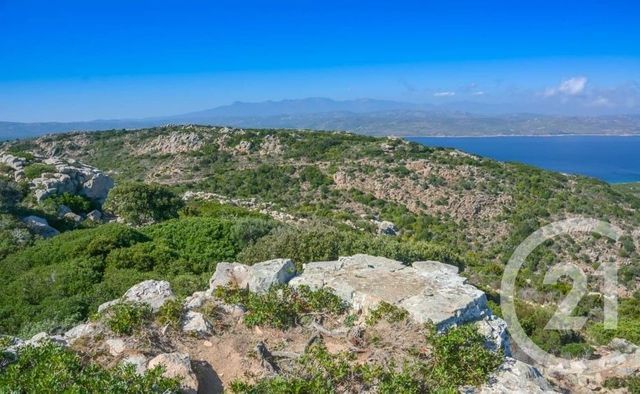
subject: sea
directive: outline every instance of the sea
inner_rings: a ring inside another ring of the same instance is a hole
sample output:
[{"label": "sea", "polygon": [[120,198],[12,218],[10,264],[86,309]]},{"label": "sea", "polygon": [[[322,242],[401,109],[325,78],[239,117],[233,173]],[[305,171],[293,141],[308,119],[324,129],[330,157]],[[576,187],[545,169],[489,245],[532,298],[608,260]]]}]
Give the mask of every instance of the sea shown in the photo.
[{"label": "sea", "polygon": [[470,153],[502,161],[523,163],[550,170],[566,173],[584,175],[597,178],[610,183],[640,182],[640,136],[488,136],[486,137],[409,137],[405,139],[429,146],[455,148]]}]

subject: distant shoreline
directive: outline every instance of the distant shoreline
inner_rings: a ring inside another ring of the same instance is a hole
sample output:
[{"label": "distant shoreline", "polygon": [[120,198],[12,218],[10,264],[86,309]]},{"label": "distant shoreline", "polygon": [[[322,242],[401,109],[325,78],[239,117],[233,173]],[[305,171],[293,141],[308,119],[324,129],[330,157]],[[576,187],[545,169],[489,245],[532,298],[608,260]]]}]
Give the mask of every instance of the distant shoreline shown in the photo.
[{"label": "distant shoreline", "polygon": [[640,137],[640,134],[492,134],[488,135],[420,135],[400,136],[400,138],[488,138],[511,137]]}]

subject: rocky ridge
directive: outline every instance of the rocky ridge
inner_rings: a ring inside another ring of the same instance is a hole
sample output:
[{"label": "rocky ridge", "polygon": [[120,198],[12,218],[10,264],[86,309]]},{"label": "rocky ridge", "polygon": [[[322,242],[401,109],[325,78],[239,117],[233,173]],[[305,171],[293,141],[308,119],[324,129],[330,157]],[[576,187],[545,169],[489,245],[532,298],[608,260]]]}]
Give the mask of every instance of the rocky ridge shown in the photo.
[{"label": "rocky ridge", "polygon": [[[465,277],[458,275],[456,267],[433,261],[416,262],[410,266],[386,258],[364,255],[355,255],[334,261],[307,264],[303,272],[297,275],[293,263],[290,259],[276,259],[249,266],[236,263],[220,263],[211,279],[209,290],[195,293],[184,301],[180,329],[186,336],[159,338],[151,349],[136,338],[116,335],[99,321],[85,323],[72,328],[61,335],[38,334],[28,341],[14,339],[10,351],[19,356],[20,348],[26,345],[37,345],[49,340],[76,349],[89,347],[94,351],[104,347],[106,355],[100,356],[103,364],[131,363],[139,373],[160,364],[165,366],[165,376],[181,378],[184,392],[209,392],[223,388],[215,385],[229,383],[230,377],[223,376],[224,364],[232,361],[228,357],[241,357],[243,361],[236,366],[264,374],[246,355],[225,348],[225,334],[217,328],[224,319],[242,319],[244,312],[240,306],[222,304],[213,297],[217,287],[235,286],[259,293],[274,285],[288,284],[293,288],[305,285],[314,288],[328,288],[345,301],[358,316],[366,316],[369,310],[384,302],[404,308],[415,323],[434,322],[440,331],[466,323],[476,324],[480,332],[486,336],[488,347],[496,351],[501,350],[505,355],[504,363],[490,378],[484,386],[477,388],[461,388],[466,392],[492,393],[523,389],[531,393],[553,392],[553,388],[534,367],[509,357],[510,348],[504,321],[494,316],[487,306],[485,293],[466,283]],[[130,288],[121,299],[108,302],[100,307],[101,313],[109,313],[109,308],[120,302],[144,303],[156,311],[175,297],[168,282],[149,280]],[[207,365],[213,366],[215,376],[222,378],[222,383],[211,382],[201,367],[203,354],[208,354]],[[202,305],[214,302],[219,309],[218,322],[202,314]],[[332,336],[331,331],[322,329],[321,333]],[[362,326],[358,323],[354,329],[363,330]],[[167,331],[165,326],[157,336]],[[208,348],[212,349],[210,353],[202,353]],[[236,376],[242,376],[241,371],[236,371]]]}]

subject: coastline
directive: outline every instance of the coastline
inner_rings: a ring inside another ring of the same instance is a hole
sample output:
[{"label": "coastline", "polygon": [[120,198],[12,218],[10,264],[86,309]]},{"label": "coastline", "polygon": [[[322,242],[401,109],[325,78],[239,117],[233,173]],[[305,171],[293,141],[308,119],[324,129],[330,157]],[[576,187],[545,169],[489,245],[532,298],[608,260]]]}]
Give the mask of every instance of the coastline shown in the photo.
[{"label": "coastline", "polygon": [[640,134],[586,134],[581,134],[500,134],[478,135],[409,135],[397,136],[400,138],[494,138],[501,137],[499,138],[510,137],[545,137],[543,138],[552,137],[640,137]]}]

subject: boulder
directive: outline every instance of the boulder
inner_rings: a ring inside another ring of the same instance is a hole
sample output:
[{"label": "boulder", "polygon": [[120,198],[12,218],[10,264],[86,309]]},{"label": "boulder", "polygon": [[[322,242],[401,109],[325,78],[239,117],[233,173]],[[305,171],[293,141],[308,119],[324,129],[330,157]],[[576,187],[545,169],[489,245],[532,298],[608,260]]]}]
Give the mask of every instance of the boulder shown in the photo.
[{"label": "boulder", "polygon": [[59,234],[59,231],[49,225],[47,220],[41,217],[31,215],[22,219],[29,229],[35,233],[45,238],[53,237]]},{"label": "boulder", "polygon": [[255,264],[250,267],[247,283],[250,291],[258,293],[265,293],[272,285],[285,284],[296,275],[296,267],[290,259],[275,259]]},{"label": "boulder", "polygon": [[184,316],[182,320],[182,330],[185,332],[195,334],[199,336],[204,336],[213,334],[213,329],[211,325],[205,318],[202,313],[191,311],[187,311]]},{"label": "boulder", "polygon": [[535,367],[512,358],[507,358],[504,364],[495,373],[490,376],[488,383],[478,388],[470,388],[463,391],[466,393],[499,394],[508,393],[526,393],[530,394],[547,393],[558,393]]},{"label": "boulder", "polygon": [[395,224],[389,221],[383,221],[378,223],[378,234],[382,235],[386,235],[395,236],[398,234],[397,226],[396,228]]},{"label": "boulder", "polygon": [[157,312],[166,301],[176,299],[168,281],[147,280],[133,286],[119,299],[109,301],[102,304],[98,307],[98,313],[102,313],[113,306],[121,302],[142,303],[149,305],[154,312]]},{"label": "boulder", "polygon": [[338,261],[309,263],[305,265],[303,273],[289,282],[291,286],[307,285],[313,289],[328,287],[355,309],[367,311],[383,301],[404,308],[414,320],[420,323],[433,322],[440,332],[448,327],[479,320],[492,314],[487,307],[485,293],[466,283],[466,278],[457,275],[457,267],[433,261],[417,262],[410,266],[391,259],[366,255],[356,255],[349,257],[341,257]]},{"label": "boulder", "polygon": [[188,354],[180,353],[166,353],[158,355],[149,361],[148,368],[151,369],[160,365],[164,366],[165,371],[164,371],[163,376],[170,378],[180,378],[182,387],[183,390],[188,393],[197,393],[198,387],[198,381],[191,367],[191,362]]},{"label": "boulder", "polygon": [[80,190],[80,194],[86,197],[96,201],[101,204],[105,201],[109,191],[114,185],[114,183],[112,179],[106,175],[98,172],[94,174],[91,178],[82,185],[82,189]]},{"label": "boulder", "polygon": [[211,279],[208,293],[211,294],[217,287],[236,286],[239,288],[246,288],[248,284],[249,266],[243,264],[222,262],[217,264],[215,272]]},{"label": "boulder", "polygon": [[166,281],[146,280],[132,287],[123,295],[122,299],[128,302],[148,304],[154,312],[157,312],[166,301],[175,299],[175,296],[171,288],[170,283]]},{"label": "boulder", "polygon": [[101,221],[102,217],[102,213],[100,211],[96,210],[93,210],[87,214],[86,217],[89,220],[94,222],[98,222]]},{"label": "boulder", "polygon": [[82,217],[79,215],[72,212],[69,212],[63,215],[64,219],[77,223],[81,222],[82,221]]},{"label": "boulder", "polygon": [[65,205],[60,205],[57,211],[58,217],[63,217],[67,214],[70,213],[72,213],[72,210],[68,207]]}]

